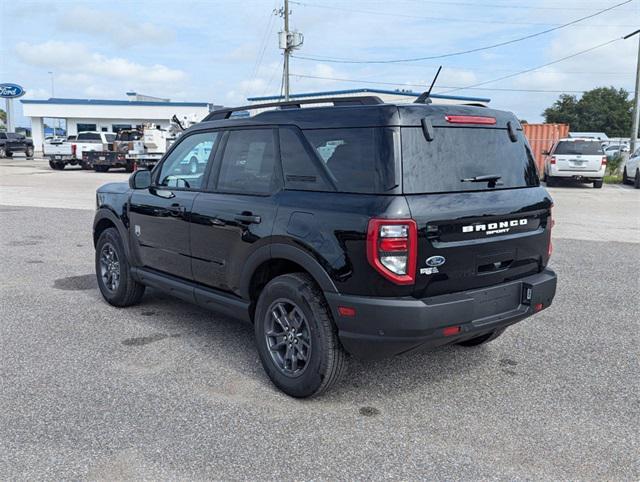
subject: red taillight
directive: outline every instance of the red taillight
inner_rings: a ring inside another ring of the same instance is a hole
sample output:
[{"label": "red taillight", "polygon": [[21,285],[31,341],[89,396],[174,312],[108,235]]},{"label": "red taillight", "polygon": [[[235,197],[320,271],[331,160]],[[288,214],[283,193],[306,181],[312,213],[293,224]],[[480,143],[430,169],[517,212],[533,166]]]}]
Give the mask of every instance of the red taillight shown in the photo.
[{"label": "red taillight", "polygon": [[480,116],[454,115],[446,115],[445,120],[450,123],[467,124],[472,124],[495,125],[496,123],[496,119],[492,117]]},{"label": "red taillight", "polygon": [[382,276],[399,285],[409,285],[415,282],[417,250],[417,223],[411,219],[394,220],[384,219],[371,219],[368,226],[367,241],[367,257],[369,262]]},{"label": "red taillight", "polygon": [[606,166],[607,164],[607,157],[605,156],[603,156],[601,160],[601,166]]},{"label": "red taillight", "polygon": [[461,331],[461,327],[459,326],[450,326],[452,327],[447,327],[443,329],[443,335],[446,336],[452,336],[460,333]]},{"label": "red taillight", "polygon": [[76,155],[77,150],[77,146],[76,144],[72,144],[71,147],[71,151],[73,156],[75,157]]},{"label": "red taillight", "polygon": [[537,303],[534,307],[534,311],[537,312],[541,311],[544,307],[545,306],[541,303]]},{"label": "red taillight", "polygon": [[356,313],[356,312],[355,308],[343,306],[339,306],[338,309],[340,316],[347,317],[355,317]]},{"label": "red taillight", "polygon": [[557,157],[553,156],[550,159],[550,164],[555,165],[556,163],[556,158]]}]

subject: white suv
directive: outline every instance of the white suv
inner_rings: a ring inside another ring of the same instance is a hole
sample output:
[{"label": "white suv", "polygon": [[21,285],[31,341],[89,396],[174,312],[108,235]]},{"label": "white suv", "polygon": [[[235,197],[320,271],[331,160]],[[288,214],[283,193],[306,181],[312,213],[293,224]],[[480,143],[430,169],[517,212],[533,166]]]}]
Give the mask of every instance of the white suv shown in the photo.
[{"label": "white suv", "polygon": [[595,188],[601,188],[606,169],[607,159],[604,153],[599,140],[588,138],[564,138],[557,141],[546,155],[544,169],[544,179],[548,186],[552,185],[557,178],[578,180],[582,182],[592,182]]},{"label": "white suv", "polygon": [[640,189],[640,147],[625,161],[623,168],[623,176],[622,181],[626,184],[633,184],[636,189]]}]

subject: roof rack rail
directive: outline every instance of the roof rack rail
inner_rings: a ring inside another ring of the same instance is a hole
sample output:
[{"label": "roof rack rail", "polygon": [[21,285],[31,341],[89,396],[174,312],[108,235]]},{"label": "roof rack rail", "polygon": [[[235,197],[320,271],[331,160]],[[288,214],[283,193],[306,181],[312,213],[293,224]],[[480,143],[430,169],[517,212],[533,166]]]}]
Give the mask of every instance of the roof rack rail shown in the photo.
[{"label": "roof rack rail", "polygon": [[220,120],[229,118],[233,112],[252,110],[273,107],[279,107],[283,109],[299,108],[304,104],[310,104],[331,103],[335,106],[358,105],[376,105],[385,103],[379,97],[375,96],[351,96],[349,97],[333,97],[319,98],[281,102],[275,102],[259,104],[255,104],[237,107],[220,109],[213,111],[204,118],[203,121]]}]

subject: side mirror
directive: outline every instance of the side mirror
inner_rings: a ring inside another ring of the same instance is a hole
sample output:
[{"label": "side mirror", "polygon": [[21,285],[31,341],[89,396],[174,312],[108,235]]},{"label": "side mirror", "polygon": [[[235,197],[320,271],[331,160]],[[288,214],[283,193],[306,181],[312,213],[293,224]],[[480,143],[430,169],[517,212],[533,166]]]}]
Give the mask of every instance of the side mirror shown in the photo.
[{"label": "side mirror", "polygon": [[151,183],[151,172],[147,170],[136,170],[129,178],[129,184],[130,188],[135,189],[146,189],[150,187]]}]

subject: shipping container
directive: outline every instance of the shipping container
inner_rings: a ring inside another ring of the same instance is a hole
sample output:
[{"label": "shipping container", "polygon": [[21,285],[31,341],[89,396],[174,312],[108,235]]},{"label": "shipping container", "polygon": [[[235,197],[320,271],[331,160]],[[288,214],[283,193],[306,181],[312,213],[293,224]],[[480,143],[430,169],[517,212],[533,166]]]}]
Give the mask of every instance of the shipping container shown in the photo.
[{"label": "shipping container", "polygon": [[522,124],[524,133],[530,144],[534,154],[540,175],[542,175],[545,156],[542,151],[549,151],[555,141],[561,138],[568,137],[569,133],[569,124]]}]

